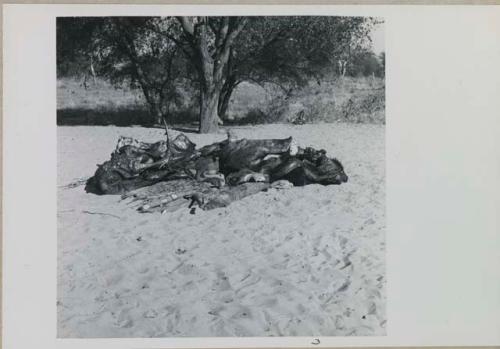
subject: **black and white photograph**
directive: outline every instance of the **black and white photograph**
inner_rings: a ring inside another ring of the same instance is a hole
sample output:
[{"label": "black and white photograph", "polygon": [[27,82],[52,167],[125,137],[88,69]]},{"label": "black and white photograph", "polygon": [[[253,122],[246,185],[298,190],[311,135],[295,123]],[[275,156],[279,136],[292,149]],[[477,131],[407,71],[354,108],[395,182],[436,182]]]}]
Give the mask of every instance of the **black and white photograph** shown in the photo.
[{"label": "black and white photograph", "polygon": [[57,17],[57,334],[58,338],[340,336],[386,336],[385,159],[385,47],[383,18],[354,16],[252,16],[108,17]]},{"label": "black and white photograph", "polygon": [[437,4],[376,5],[371,2],[310,4],[249,4],[225,0],[217,4],[164,1],[147,4],[6,4],[2,6],[2,228],[1,347],[6,349],[301,348],[491,347],[500,345],[500,189],[499,180],[500,7],[463,0],[464,5]]}]

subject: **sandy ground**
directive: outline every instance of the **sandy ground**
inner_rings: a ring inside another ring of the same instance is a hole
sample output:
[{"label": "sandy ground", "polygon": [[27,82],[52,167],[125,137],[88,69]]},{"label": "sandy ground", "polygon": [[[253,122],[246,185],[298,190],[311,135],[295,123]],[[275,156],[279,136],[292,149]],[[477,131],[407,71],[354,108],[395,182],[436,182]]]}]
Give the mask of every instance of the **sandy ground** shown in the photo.
[{"label": "sandy ground", "polygon": [[[92,175],[98,164],[108,159],[120,135],[132,136],[144,141],[157,141],[163,137],[163,130],[134,127],[58,127],[58,337],[284,336],[385,335],[385,182],[384,127],[379,125],[322,124],[297,126],[273,125],[234,128],[238,137],[257,138],[282,138],[292,135],[300,145],[323,148],[341,160],[349,177],[349,183],[339,186],[315,185],[263,192],[234,203],[228,207],[189,215],[189,209],[167,214],[140,214],[116,196],[98,196],[84,193],[83,186],[69,189],[62,186]],[[224,139],[225,134],[212,135],[187,134],[199,146]]]}]

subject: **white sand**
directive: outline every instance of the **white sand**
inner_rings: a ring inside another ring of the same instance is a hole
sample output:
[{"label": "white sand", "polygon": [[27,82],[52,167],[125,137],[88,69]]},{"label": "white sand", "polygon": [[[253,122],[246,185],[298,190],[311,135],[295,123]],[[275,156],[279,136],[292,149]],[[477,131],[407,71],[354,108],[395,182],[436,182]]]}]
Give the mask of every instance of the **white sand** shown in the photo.
[{"label": "white sand", "polygon": [[[235,128],[238,137],[257,138],[279,138],[293,136],[301,146],[323,148],[341,160],[349,177],[349,183],[339,186],[312,185],[279,191],[274,190],[248,197],[225,208],[204,212],[198,209],[192,216],[187,209],[171,214],[141,214],[129,207],[116,196],[98,196],[84,193],[83,186],[63,190],[62,185],[93,174],[97,164],[109,159],[119,135],[132,136],[144,141],[157,141],[163,137],[163,130],[157,129],[104,127],[58,127],[58,337],[278,336],[385,335],[385,182],[384,127],[375,125],[324,124],[297,126],[275,125]],[[187,134],[199,146],[224,139],[225,134],[209,135]]]}]

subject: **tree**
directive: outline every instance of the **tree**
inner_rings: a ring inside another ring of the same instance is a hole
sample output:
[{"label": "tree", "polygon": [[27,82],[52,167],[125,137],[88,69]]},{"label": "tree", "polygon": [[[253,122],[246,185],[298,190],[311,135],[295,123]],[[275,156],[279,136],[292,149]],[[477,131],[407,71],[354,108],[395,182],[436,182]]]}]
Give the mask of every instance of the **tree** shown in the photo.
[{"label": "tree", "polygon": [[103,53],[101,69],[112,81],[121,82],[128,79],[132,85],[140,88],[143,93],[152,115],[157,123],[167,120],[172,106],[176,103],[179,97],[177,89],[180,80],[184,78],[185,63],[176,44],[153,29],[157,25],[163,24],[165,32],[171,30],[172,20],[150,17],[119,17],[108,19],[100,33],[100,37],[103,43]]},{"label": "tree", "polygon": [[154,28],[158,25],[162,24],[166,33],[171,30],[173,18],[143,17],[80,17],[68,19],[58,19],[58,60],[63,68],[65,62],[77,62],[80,57],[90,57],[89,63],[99,75],[107,78],[115,84],[129,83],[133,87],[137,87],[142,91],[148,106],[151,115],[158,124],[168,119],[172,105],[176,103],[179,97],[177,87],[180,80],[184,78],[185,72],[185,61],[176,44],[165,35],[160,35]]},{"label": "tree", "polygon": [[336,57],[349,47],[349,51],[355,51],[365,44],[372,23],[371,19],[360,17],[313,17],[296,16],[292,17],[177,17],[182,30],[180,36],[175,30],[170,33],[163,33],[179,46],[197,73],[197,81],[199,85],[200,107],[200,133],[212,132],[218,129],[218,121],[226,116],[231,96],[235,88],[244,80],[262,85],[270,83],[278,85],[287,92],[298,86],[304,85],[312,77],[318,78],[324,68],[332,64]]},{"label": "tree", "polygon": [[371,51],[366,50],[360,52],[352,58],[352,62],[350,72],[352,76],[370,76],[375,75],[379,77],[383,76],[384,69],[380,57],[378,57]]},{"label": "tree", "polygon": [[243,81],[251,82],[264,86],[268,84],[274,84],[278,86],[286,93],[306,84],[311,79],[319,80],[324,71],[331,66],[337,64],[337,60],[346,52],[357,52],[366,46],[370,30],[374,21],[365,17],[313,17],[309,16],[275,17],[253,17],[251,21],[237,38],[230,52],[228,63],[226,67],[226,78],[220,94],[218,109],[219,117],[224,118],[226,114],[231,96],[235,88]]},{"label": "tree", "polygon": [[69,57],[75,61],[81,56],[89,57],[84,64],[95,66],[97,73],[115,82],[128,81],[142,90],[151,112],[158,122],[168,117],[170,108],[178,99],[178,85],[188,82],[198,90],[200,130],[203,134],[218,130],[218,121],[226,115],[233,91],[241,82],[246,81],[265,86],[269,84],[277,85],[287,93],[313,79],[320,81],[321,74],[328,68],[336,65],[339,59],[347,60],[365,47],[373,20],[365,17],[283,16],[274,17],[115,17],[58,19],[58,63]]},{"label": "tree", "polygon": [[79,77],[83,75],[86,77],[87,73],[93,71],[95,75],[94,65],[95,49],[93,45],[95,40],[94,31],[99,24],[100,19],[85,17],[61,17],[57,19],[56,29],[57,33],[57,76],[63,76],[70,75]]},{"label": "tree", "polygon": [[236,39],[246,25],[248,19],[244,17],[177,17],[181,25],[183,32],[181,41],[177,41],[188,57],[198,73],[198,80],[200,88],[200,133],[206,133],[215,132],[218,128],[218,107],[222,89],[226,79],[225,70],[229,60],[232,47]]}]

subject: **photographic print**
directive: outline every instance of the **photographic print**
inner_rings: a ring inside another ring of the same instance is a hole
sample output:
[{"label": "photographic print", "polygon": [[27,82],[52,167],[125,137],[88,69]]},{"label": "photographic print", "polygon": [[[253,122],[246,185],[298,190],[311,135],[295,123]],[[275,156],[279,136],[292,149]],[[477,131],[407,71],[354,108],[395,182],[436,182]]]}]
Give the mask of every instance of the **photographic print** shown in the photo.
[{"label": "photographic print", "polygon": [[341,336],[386,336],[385,98],[384,18],[351,16],[198,16],[194,17],[57,17],[57,314],[57,334],[59,338]]}]

